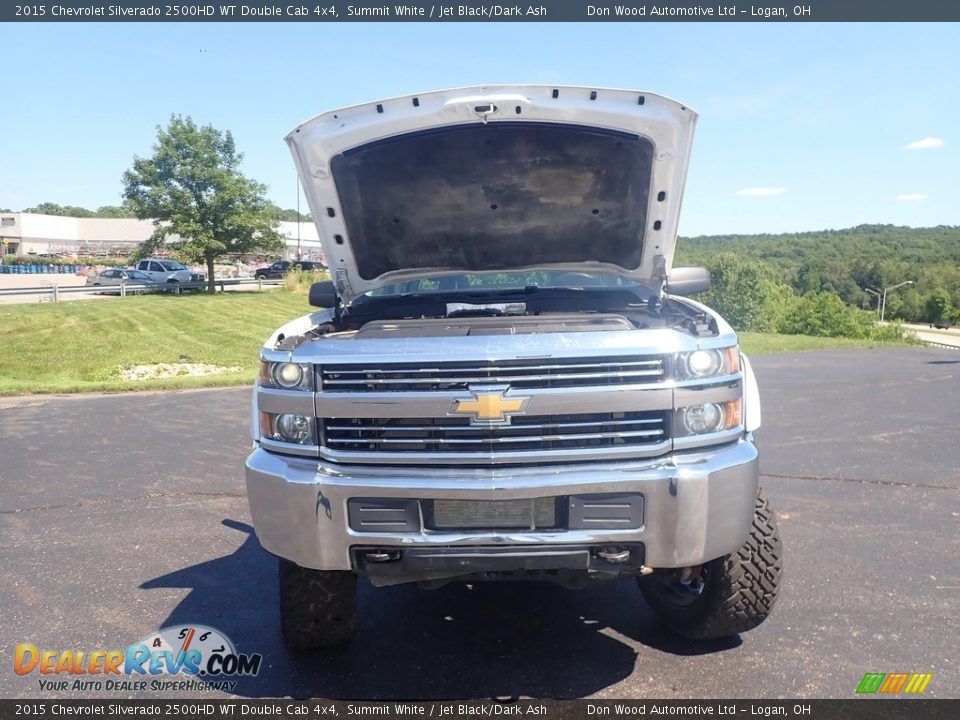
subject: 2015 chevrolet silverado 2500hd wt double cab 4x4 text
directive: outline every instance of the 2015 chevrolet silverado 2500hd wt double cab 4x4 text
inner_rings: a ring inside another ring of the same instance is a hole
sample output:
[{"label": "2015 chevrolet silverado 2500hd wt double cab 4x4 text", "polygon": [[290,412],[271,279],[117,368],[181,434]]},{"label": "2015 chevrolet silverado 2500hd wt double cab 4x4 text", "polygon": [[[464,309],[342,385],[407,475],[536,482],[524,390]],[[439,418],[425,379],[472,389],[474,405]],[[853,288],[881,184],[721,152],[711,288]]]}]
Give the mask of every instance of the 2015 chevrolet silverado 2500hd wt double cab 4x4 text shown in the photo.
[{"label": "2015 chevrolet silverado 2500hd wt double cab 4x4 text", "polygon": [[287,137],[323,245],[332,280],[312,287],[310,303],[325,309],[282,326],[264,345],[252,409],[254,448],[245,466],[252,518],[263,547],[278,556],[282,630],[288,646],[308,648],[341,644],[353,632],[358,575],[377,585],[417,582],[429,587],[455,581],[542,579],[577,588],[596,580],[635,576],[648,603],[677,632],[696,639],[728,636],[753,628],[768,617],[782,577],[781,544],[772,513],[758,486],[758,453],[751,434],[760,424],[759,398],[753,373],[732,328],[712,310],[684,297],[709,288],[709,275],[700,268],[672,268],[679,211],[696,115],[678,103],[650,93],[547,86],[485,86],[405,97],[326,113],[298,127]]}]

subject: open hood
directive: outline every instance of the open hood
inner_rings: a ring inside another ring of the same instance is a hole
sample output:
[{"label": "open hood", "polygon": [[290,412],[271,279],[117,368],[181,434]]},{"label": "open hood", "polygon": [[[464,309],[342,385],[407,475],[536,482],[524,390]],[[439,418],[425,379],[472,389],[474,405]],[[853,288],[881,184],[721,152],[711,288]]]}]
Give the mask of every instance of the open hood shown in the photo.
[{"label": "open hood", "polygon": [[287,137],[339,296],[346,304],[366,292],[400,281],[455,273],[518,270],[562,270],[612,273],[646,285],[659,285],[672,263],[680,208],[696,113],[674,101],[646,92],[566,87],[517,85],[476,87],[406,96],[325,113],[296,128]]}]

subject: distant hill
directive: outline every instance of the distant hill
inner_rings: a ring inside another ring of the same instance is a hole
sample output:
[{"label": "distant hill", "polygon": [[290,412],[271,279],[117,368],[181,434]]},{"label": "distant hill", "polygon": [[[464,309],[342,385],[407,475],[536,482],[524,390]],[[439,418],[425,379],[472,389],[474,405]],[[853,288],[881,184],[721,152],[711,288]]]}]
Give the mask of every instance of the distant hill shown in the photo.
[{"label": "distant hill", "polygon": [[[800,294],[824,291],[838,294],[847,304],[868,308],[876,307],[876,298],[867,293],[864,288],[881,290],[908,280],[914,283],[888,295],[887,316],[915,321],[924,321],[943,312],[946,317],[953,317],[960,306],[960,226],[913,228],[888,225],[862,225],[849,229],[777,234],[702,236],[679,239],[674,264],[713,266],[721,253],[733,253],[741,259],[761,262],[777,278]],[[950,303],[941,309],[947,295]]]},{"label": "distant hill", "polygon": [[848,263],[886,261],[916,266],[947,263],[960,264],[960,226],[941,226],[929,228],[913,228],[889,225],[862,225],[849,229],[777,234],[700,236],[680,239],[678,243],[678,259],[684,263],[725,250],[747,254],[751,257],[769,262],[788,272],[797,268],[805,261],[815,258],[832,259]]}]

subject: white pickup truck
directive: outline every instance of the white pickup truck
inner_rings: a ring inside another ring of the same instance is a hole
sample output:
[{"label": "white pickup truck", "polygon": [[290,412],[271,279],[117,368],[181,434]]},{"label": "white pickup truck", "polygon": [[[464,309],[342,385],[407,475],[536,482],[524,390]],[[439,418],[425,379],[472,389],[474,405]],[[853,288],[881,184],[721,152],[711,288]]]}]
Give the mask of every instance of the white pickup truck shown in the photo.
[{"label": "white pickup truck", "polygon": [[750,630],[769,616],[782,576],[782,548],[774,516],[759,487],[758,452],[751,433],[760,426],[759,396],[753,372],[734,331],[714,310],[685,297],[710,288],[704,268],[672,268],[680,208],[696,116],[687,106],[652,93],[557,86],[485,86],[406,96],[325,113],[297,127],[287,138],[324,248],[332,281],[313,285],[309,302],[323,309],[280,327],[264,344],[252,406],[253,450],[246,461],[246,482],[253,521],[262,546],[278,557],[283,637],[295,649],[344,643],[354,628],[357,577],[378,585],[538,579],[575,587],[620,577],[635,577],[647,601],[671,628],[691,638],[717,638]]}]

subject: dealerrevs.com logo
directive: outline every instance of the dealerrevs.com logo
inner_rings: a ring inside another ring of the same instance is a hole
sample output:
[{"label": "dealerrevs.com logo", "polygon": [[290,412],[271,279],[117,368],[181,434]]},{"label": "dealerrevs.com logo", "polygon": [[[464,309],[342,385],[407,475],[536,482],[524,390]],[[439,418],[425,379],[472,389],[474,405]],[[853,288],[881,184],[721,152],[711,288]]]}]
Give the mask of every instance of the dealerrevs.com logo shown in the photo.
[{"label": "dealerrevs.com logo", "polygon": [[167,627],[124,650],[58,650],[42,649],[31,643],[17,644],[14,655],[14,673],[23,676],[37,675],[40,691],[107,691],[130,692],[153,690],[183,690],[190,691],[213,689],[231,692],[237,686],[237,677],[258,675],[262,660],[261,654],[244,654],[237,652],[231,640],[216,629],[204,625],[193,624]]}]

